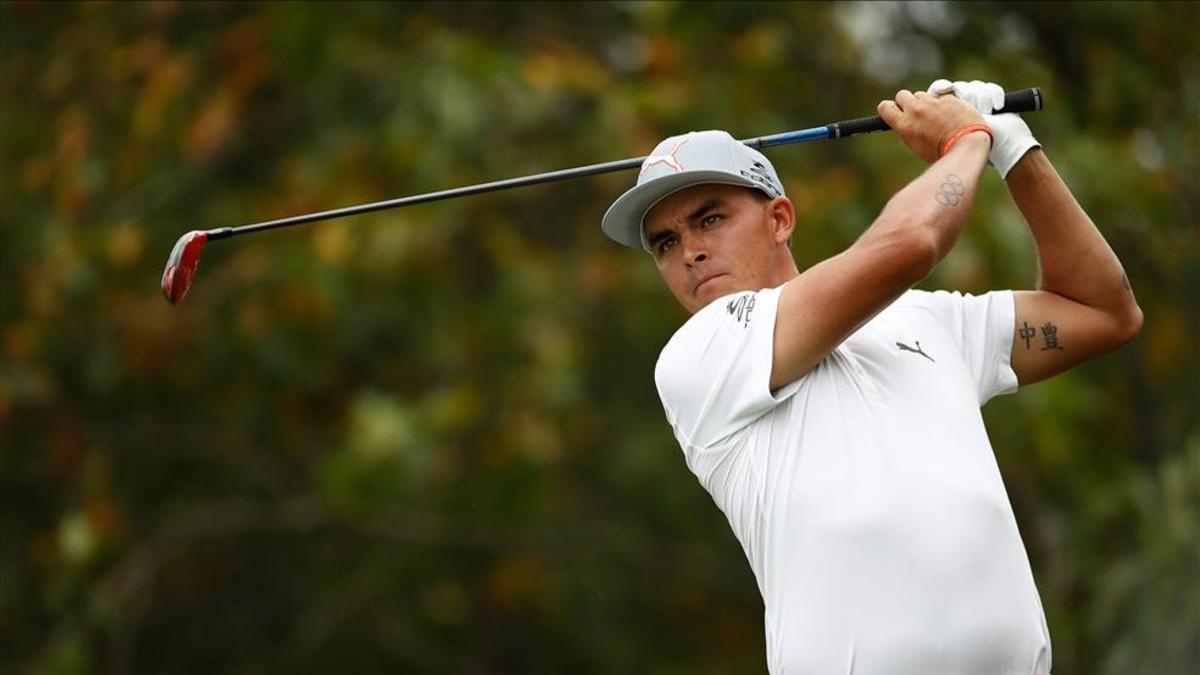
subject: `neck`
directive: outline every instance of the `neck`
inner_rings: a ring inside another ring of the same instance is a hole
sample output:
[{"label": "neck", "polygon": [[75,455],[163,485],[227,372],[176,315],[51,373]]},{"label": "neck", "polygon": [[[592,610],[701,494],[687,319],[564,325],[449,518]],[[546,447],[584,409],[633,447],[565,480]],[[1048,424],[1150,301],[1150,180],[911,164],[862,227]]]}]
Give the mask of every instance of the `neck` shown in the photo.
[{"label": "neck", "polygon": [[792,255],[790,249],[784,249],[783,258],[778,266],[778,274],[774,275],[776,282],[773,287],[781,285],[799,276],[800,272]]}]

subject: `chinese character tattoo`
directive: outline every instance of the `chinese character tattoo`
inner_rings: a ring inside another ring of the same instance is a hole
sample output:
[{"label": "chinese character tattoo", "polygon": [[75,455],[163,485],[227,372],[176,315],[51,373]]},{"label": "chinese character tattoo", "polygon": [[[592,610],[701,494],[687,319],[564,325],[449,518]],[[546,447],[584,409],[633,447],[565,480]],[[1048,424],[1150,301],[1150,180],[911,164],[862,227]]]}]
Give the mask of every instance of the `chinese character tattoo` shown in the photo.
[{"label": "chinese character tattoo", "polygon": [[1052,350],[1064,350],[1058,343],[1057,328],[1054,324],[1047,322],[1040,327],[1044,338],[1045,344],[1041,351]]},{"label": "chinese character tattoo", "polygon": [[1019,329],[1019,335],[1026,343],[1027,350],[1031,348],[1030,341],[1032,338],[1036,336],[1036,329],[1028,325],[1028,323],[1023,321],[1023,327]]}]

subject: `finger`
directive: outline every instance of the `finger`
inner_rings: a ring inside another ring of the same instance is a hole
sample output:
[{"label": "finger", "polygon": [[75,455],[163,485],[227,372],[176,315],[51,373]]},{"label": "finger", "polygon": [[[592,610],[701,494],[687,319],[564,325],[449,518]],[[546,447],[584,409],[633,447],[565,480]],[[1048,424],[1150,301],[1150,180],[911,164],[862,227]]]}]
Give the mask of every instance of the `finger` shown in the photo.
[{"label": "finger", "polygon": [[990,83],[979,80],[973,80],[969,82],[973,97],[972,101],[975,106],[980,112],[989,113],[1000,105],[992,105],[994,101],[990,87]]},{"label": "finger", "polygon": [[903,111],[907,109],[915,100],[915,98],[911,91],[903,89],[897,92],[894,100],[898,107]]},{"label": "finger", "polygon": [[991,110],[987,111],[990,113],[994,110],[1000,109],[1004,106],[1005,98],[1005,92],[1003,88],[994,83],[987,83],[986,88],[987,89],[991,104]]},{"label": "finger", "polygon": [[954,82],[955,91],[955,95],[959,98],[967,102],[982,113],[990,113],[991,109],[985,110],[988,106],[989,100],[981,95],[982,87],[981,82],[976,80],[971,82],[961,81]]},{"label": "finger", "polygon": [[877,111],[881,118],[892,128],[896,128],[903,113],[893,100],[883,100],[877,106]]},{"label": "finger", "polygon": [[938,96],[946,94],[953,93],[954,87],[953,83],[946,79],[937,79],[928,87],[927,92]]}]

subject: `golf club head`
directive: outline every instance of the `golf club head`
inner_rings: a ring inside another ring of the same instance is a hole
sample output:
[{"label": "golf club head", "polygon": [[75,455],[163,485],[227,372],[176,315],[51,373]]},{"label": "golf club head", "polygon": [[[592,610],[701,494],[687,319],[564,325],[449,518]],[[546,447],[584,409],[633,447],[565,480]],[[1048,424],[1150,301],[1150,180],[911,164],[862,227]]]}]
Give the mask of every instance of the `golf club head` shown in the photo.
[{"label": "golf club head", "polygon": [[183,299],[192,284],[199,261],[202,249],[208,238],[208,233],[203,231],[191,231],[181,237],[177,242],[171,252],[162,277],[162,289],[165,297],[171,304],[176,304]]}]

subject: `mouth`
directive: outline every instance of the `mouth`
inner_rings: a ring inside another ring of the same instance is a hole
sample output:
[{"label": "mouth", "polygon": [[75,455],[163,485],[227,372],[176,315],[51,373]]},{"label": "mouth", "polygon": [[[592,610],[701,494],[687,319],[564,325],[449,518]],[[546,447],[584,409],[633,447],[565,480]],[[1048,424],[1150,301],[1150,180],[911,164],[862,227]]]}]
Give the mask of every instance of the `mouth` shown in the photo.
[{"label": "mouth", "polygon": [[727,273],[716,273],[705,276],[701,279],[699,283],[696,284],[693,290],[693,295],[696,295],[704,285],[713,280],[720,277],[727,276]]}]

